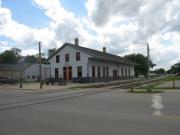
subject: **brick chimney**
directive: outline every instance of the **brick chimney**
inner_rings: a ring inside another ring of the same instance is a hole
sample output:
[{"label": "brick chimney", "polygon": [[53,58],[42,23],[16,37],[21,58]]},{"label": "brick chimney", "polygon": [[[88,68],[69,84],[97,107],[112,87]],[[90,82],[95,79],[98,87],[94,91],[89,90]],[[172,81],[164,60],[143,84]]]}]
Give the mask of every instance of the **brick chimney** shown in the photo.
[{"label": "brick chimney", "polygon": [[103,47],[103,52],[106,53],[106,47]]},{"label": "brick chimney", "polygon": [[74,44],[78,46],[79,44],[79,39],[77,38],[75,38],[74,42],[76,43]]}]

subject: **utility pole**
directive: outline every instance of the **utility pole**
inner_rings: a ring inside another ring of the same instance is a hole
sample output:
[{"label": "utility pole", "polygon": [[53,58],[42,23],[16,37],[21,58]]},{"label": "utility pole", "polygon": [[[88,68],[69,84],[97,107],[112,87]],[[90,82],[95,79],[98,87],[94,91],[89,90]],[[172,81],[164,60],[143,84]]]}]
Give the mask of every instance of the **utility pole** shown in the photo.
[{"label": "utility pole", "polygon": [[19,88],[22,88],[23,87],[22,82],[22,74],[23,70],[21,66],[20,68],[20,73],[19,71],[20,76],[19,83]]},{"label": "utility pole", "polygon": [[[148,81],[151,81],[149,80],[150,76],[150,53],[149,44],[147,42],[147,57],[148,59],[147,64],[148,68],[147,77]],[[150,87],[150,82],[148,82],[148,86],[147,91],[150,92],[152,91]]]},{"label": "utility pole", "polygon": [[41,42],[39,42],[39,79],[40,85],[40,89],[42,89],[42,85],[41,76]]},{"label": "utility pole", "polygon": [[147,42],[147,56],[148,60],[147,64],[148,68],[147,77],[149,81],[150,73],[150,53],[149,44]]}]

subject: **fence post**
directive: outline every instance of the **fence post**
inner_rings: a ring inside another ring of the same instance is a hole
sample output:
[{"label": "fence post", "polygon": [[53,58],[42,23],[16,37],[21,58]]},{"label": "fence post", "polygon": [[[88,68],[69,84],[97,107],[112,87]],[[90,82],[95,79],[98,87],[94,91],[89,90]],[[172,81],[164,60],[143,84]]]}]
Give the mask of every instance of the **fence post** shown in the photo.
[{"label": "fence post", "polygon": [[134,90],[132,86],[131,89],[132,94]]},{"label": "fence post", "polygon": [[175,89],[175,78],[173,76],[173,89]]}]

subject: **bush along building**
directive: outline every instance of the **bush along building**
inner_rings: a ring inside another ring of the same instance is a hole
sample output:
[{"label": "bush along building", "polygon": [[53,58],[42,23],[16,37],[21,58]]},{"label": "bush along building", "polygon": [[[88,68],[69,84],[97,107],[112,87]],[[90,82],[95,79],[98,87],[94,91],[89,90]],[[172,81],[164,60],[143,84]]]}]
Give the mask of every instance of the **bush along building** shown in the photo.
[{"label": "bush along building", "polygon": [[75,40],[75,44],[66,43],[59,48],[53,55],[48,58],[48,62],[50,63],[51,73],[51,77],[54,78],[63,78],[64,80],[76,82],[93,82],[108,81],[120,79],[124,79],[133,78],[134,76],[134,65],[137,64],[133,62],[116,55],[111,54],[106,52],[106,48],[104,46],[102,51],[99,51],[80,46],[79,46],[77,37]]}]

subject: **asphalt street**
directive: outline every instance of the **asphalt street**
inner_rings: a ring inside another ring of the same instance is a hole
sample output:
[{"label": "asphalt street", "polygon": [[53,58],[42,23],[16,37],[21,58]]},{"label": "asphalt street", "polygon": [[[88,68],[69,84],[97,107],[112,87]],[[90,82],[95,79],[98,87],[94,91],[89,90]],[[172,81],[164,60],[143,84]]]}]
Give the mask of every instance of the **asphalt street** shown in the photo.
[{"label": "asphalt street", "polygon": [[[40,92],[16,90],[0,90],[0,135],[94,135],[159,135],[180,135],[180,91],[167,92],[158,94],[132,94],[120,89],[111,91],[101,88],[101,93],[96,93],[97,89],[62,91]],[[155,116],[155,112],[160,112]],[[90,93],[89,91],[93,91],[94,93]],[[87,94],[81,94],[85,92]]]}]

